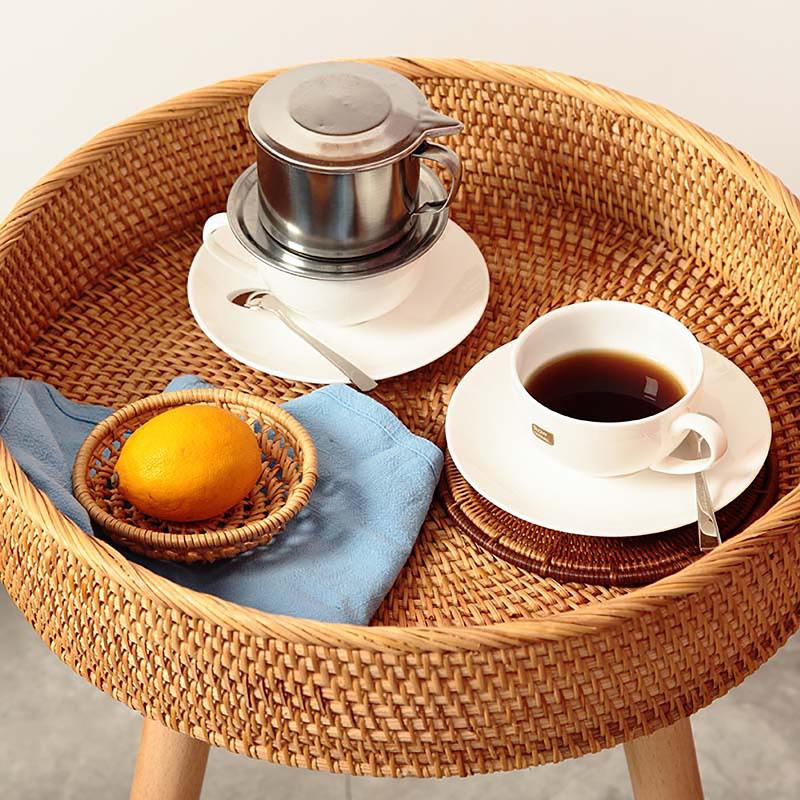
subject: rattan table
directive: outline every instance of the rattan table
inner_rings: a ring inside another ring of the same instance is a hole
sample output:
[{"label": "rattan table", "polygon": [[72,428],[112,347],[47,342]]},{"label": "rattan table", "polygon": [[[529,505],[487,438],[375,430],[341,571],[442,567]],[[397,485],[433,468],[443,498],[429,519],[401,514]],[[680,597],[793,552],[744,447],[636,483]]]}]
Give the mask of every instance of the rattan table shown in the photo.
[{"label": "rattan table", "polygon": [[[584,754],[625,742],[637,798],[689,798],[701,795],[688,718],[758,668],[797,629],[800,618],[800,269],[800,204],[776,178],[733,147],[667,111],[597,85],[540,70],[471,62],[388,59],[379,62],[419,82],[434,106],[466,123],[457,145],[465,164],[464,185],[454,213],[486,255],[492,276],[491,304],[477,330],[452,353],[425,368],[381,384],[376,395],[415,431],[442,444],[444,412],[460,374],[548,308],[589,297],[634,299],[669,311],[746,371],[766,396],[773,417],[780,500],[746,530],[673,576],[634,590],[555,581],[521,570],[486,553],[461,534],[438,496],[406,566],[369,627],[334,625],[261,613],[179,587],[132,563],[103,540],[87,536],[55,509],[0,444],[0,571],[17,606],[54,652],[80,675],[146,717],[133,797],[196,798],[209,744],[278,763],[362,775],[448,776],[517,769]],[[186,308],[185,278],[205,217],[223,208],[228,187],[255,156],[244,121],[248,100],[265,74],[213,85],[155,107],[97,136],[50,173],[19,202],[0,233],[0,371],[50,381],[71,398],[116,406],[159,390],[177,373],[194,372],[216,384],[282,401],[311,387],[268,377],[235,363],[203,338]]]}]

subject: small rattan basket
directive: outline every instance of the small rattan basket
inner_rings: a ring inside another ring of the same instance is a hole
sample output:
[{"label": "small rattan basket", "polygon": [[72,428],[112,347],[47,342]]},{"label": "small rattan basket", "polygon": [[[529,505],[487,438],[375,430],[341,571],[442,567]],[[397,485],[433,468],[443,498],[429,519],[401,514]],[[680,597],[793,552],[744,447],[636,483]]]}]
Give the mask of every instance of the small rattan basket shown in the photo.
[{"label": "small rattan basket", "polygon": [[[181,391],[151,396],[125,406],[97,425],[81,447],[73,469],[73,489],[76,497],[86,509],[94,523],[103,528],[114,541],[136,552],[152,557],[185,562],[212,561],[233,556],[269,542],[307,502],[317,479],[316,451],[307,430],[289,414],[270,402],[238,391],[206,389]],[[262,471],[254,488],[241,502],[217,517],[197,523],[176,523],[156,519],[140,512],[122,497],[113,478],[117,459],[126,438],[135,430],[166,409],[193,403],[211,404],[225,409],[245,420],[257,436],[262,452]]]}]

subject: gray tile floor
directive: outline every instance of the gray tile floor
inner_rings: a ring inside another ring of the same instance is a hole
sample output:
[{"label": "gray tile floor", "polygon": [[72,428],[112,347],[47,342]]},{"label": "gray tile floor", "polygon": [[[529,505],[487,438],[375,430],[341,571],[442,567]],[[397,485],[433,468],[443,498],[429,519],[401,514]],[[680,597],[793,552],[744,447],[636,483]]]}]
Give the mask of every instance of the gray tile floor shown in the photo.
[{"label": "gray tile floor", "polygon": [[[10,800],[110,800],[127,797],[140,726],[138,715],[85,683],[49,652],[0,587],[0,797]],[[203,795],[204,800],[259,798],[298,800],[323,797],[357,800],[415,800],[537,798],[552,800],[616,800],[630,797],[623,752],[619,749],[537,769],[498,775],[435,781],[351,778],[269,765],[217,750],[211,752]],[[796,635],[775,657],[742,685],[695,717],[695,732],[706,798],[732,800],[791,800],[800,797],[800,635]]]}]

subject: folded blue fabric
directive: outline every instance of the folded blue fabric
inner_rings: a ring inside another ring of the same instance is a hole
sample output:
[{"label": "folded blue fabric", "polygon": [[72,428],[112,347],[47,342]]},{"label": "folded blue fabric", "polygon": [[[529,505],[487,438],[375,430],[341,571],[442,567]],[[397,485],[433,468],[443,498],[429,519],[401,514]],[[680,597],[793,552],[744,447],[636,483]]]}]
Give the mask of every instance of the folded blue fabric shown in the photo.
[{"label": "folded blue fabric", "polygon": [[[426,515],[442,466],[442,452],[432,443],[413,434],[384,406],[345,385],[330,385],[288,402],[282,406],[309,430],[318,451],[319,479],[308,504],[269,545],[212,565],[182,565],[125,553],[133,560],[182,585],[265,611],[332,622],[367,623],[392,585],[409,554]],[[1,378],[0,383],[0,436],[29,478],[66,515],[91,534],[90,518],[71,493],[71,471],[77,451],[92,427],[111,413],[107,408],[69,401],[47,384],[15,378]],[[165,391],[208,386],[195,376],[179,376],[168,385]]]}]

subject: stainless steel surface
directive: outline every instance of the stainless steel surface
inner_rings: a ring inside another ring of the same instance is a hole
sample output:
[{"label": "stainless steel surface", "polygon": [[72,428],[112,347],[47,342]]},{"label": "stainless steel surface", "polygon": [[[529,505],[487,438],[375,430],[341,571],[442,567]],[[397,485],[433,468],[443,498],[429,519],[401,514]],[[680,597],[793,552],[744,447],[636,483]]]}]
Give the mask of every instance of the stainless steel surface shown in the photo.
[{"label": "stainless steel surface", "polygon": [[272,313],[280,319],[286,326],[303,339],[347,377],[361,392],[367,392],[377,387],[377,383],[351,362],[314,337],[295,321],[289,309],[270,293],[262,289],[239,290],[228,295],[228,300],[236,305],[251,309],[261,309]]},{"label": "stainless steel surface", "polygon": [[320,171],[346,172],[377,167],[408,155],[426,138],[458,133],[462,124],[431,109],[424,94],[408,79],[386,68],[355,62],[329,62],[309,65],[284,71],[265,83],[253,96],[248,111],[249,127],[260,148],[287,163]]},{"label": "stainless steel surface", "polygon": [[310,131],[325,135],[343,136],[366,132],[376,127],[388,117],[392,109],[391,95],[376,82],[351,73],[335,73],[308,79],[296,87],[289,96],[287,109],[291,118],[300,125]]},{"label": "stainless steel surface", "polygon": [[450,188],[446,199],[423,202],[414,212],[414,216],[430,212],[440,212],[450,205],[460,186],[462,175],[462,166],[460,158],[454,151],[440,144],[425,141],[414,151],[413,156],[418,159],[430,159],[443,165],[449,171],[451,178]]},{"label": "stainless steel surface", "polygon": [[[721,538],[707,482],[703,472],[697,472],[695,476],[695,484],[698,522],[698,544],[701,552],[708,552],[721,544]],[[694,441],[697,458],[704,458],[703,441],[699,435],[693,432],[690,436]]]},{"label": "stainless steel surface", "polygon": [[263,150],[259,150],[257,164],[259,180],[260,220],[266,231],[284,246],[300,254],[318,258],[353,259],[387,249],[408,233],[413,224],[413,217],[417,204],[420,168],[419,161],[411,156],[371,170],[333,174],[302,169],[275,158]]},{"label": "stainless steel surface", "polygon": [[[447,207],[439,212],[421,214],[412,218],[412,224],[406,235],[390,247],[370,256],[349,259],[325,260],[304,256],[285,248],[273,237],[267,233],[259,218],[260,199],[256,166],[252,165],[239,177],[229,193],[227,208],[228,221],[236,238],[251,254],[275,268],[295,275],[324,280],[347,280],[360,279],[397,269],[420,257],[433,246],[445,230],[449,214]],[[436,175],[426,166],[420,164],[419,185],[419,198],[422,203],[443,202],[447,193]]]},{"label": "stainless steel surface", "polygon": [[[415,214],[440,212],[447,207],[458,188],[461,168],[458,156],[446,147],[427,145],[426,138],[460,131],[461,124],[430,109],[425,97],[415,85],[395,72],[371,65],[341,62],[312,65],[284,72],[266,83],[252,98],[248,120],[258,146],[257,165],[259,179],[260,219],[266,231],[285,247],[305,256],[328,259],[360,258],[387,249],[409,233]],[[420,209],[419,188],[419,158],[430,158],[444,164],[451,174],[451,191],[445,200]]]}]

